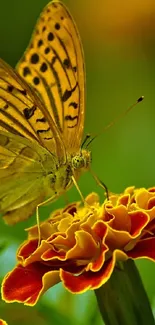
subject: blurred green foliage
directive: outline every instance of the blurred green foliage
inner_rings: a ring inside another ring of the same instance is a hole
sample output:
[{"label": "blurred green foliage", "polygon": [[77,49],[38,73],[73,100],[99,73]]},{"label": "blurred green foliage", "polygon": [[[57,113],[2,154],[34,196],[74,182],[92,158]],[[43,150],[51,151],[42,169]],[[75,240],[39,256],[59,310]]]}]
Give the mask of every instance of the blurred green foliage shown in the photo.
[{"label": "blurred green foliage", "polygon": [[[132,12],[134,19],[134,25],[129,24],[128,28],[133,30],[123,37],[115,32],[116,25],[108,17],[109,11],[106,12],[106,1],[99,0],[92,14],[94,0],[76,1],[63,0],[73,14],[79,28],[84,48],[87,71],[87,110],[85,128],[85,132],[97,133],[113,120],[139,97],[144,94],[145,100],[135,108],[126,116],[96,139],[92,145],[93,161],[92,166],[99,178],[103,180],[111,191],[116,192],[123,191],[125,187],[133,185],[137,187],[151,187],[155,185],[155,174],[154,170],[155,152],[155,99],[155,61],[154,50],[155,46],[154,17],[150,15],[150,24],[144,28],[144,10],[143,19],[136,17],[138,1],[133,2]],[[8,321],[9,325],[21,324],[25,325],[37,323],[38,325],[59,324],[65,325],[102,324],[93,292],[75,296],[65,291],[60,284],[46,293],[34,309],[16,304],[8,305],[1,302],[0,307],[0,316]],[[32,1],[28,0],[6,0],[0,2],[0,57],[13,66],[17,63],[28,43],[37,18],[42,9],[48,2],[47,0]],[[35,222],[35,217],[30,220],[12,227],[5,226],[0,220],[1,247],[6,246],[1,253],[0,262],[0,278],[15,265],[15,250],[26,236],[24,229]],[[154,279],[155,265],[151,262],[143,260],[137,263],[153,309],[155,304],[155,284]],[[82,175],[79,183],[82,193],[86,196],[91,190],[96,191],[103,197],[102,191],[95,183],[90,174]],[[64,205],[64,200],[61,198],[51,206],[42,208],[41,214],[44,218],[52,210]],[[69,200],[79,200],[79,195],[74,187],[68,194]],[[105,26],[103,20],[98,18],[99,12],[104,14],[109,24]],[[122,8],[128,16],[128,6]],[[116,13],[121,13],[121,4]]]}]

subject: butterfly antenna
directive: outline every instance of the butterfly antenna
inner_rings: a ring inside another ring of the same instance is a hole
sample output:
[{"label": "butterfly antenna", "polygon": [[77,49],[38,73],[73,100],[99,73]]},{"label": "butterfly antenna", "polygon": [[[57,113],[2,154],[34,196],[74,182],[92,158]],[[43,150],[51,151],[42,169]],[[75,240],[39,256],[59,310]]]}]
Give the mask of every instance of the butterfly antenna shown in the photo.
[{"label": "butterfly antenna", "polygon": [[144,99],[144,96],[142,96],[138,98],[136,102],[129,107],[122,113],[115,118],[117,119],[115,119],[106,126],[101,132],[97,134],[92,138],[91,138],[89,142],[87,143],[86,148],[88,148],[88,147],[94,140],[95,139],[105,131],[115,124],[115,123],[123,117],[133,108]]},{"label": "butterfly antenna", "polygon": [[82,143],[81,148],[82,149],[86,143],[89,138],[90,140],[91,135],[90,134],[86,134],[86,135]]}]

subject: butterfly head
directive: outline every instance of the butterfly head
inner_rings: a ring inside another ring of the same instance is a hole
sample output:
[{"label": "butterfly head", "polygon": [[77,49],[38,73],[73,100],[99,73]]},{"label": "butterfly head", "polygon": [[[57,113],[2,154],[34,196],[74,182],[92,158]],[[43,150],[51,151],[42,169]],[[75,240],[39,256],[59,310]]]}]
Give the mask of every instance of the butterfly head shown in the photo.
[{"label": "butterfly head", "polygon": [[87,150],[83,149],[80,153],[72,157],[72,168],[75,170],[81,169],[86,170],[89,168],[92,158],[91,156],[91,152]]}]

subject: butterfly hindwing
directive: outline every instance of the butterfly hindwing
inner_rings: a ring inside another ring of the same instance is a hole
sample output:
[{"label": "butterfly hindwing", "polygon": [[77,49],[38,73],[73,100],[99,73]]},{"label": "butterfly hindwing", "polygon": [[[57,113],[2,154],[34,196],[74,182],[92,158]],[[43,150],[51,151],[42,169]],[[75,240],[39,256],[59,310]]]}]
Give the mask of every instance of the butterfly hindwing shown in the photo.
[{"label": "butterfly hindwing", "polygon": [[[28,208],[23,211],[25,206],[31,206],[31,210],[36,207],[36,202],[40,203],[48,193],[49,188],[45,185],[44,165],[50,156],[50,173],[55,172],[56,168],[56,164],[55,157],[50,154],[46,149],[41,147],[37,142],[32,142],[28,139],[4,131],[0,131],[0,179],[1,183],[0,190],[0,210],[4,215],[4,219],[10,223],[15,223],[17,219],[26,219],[31,213]],[[22,218],[19,217],[21,211],[25,213]]]}]

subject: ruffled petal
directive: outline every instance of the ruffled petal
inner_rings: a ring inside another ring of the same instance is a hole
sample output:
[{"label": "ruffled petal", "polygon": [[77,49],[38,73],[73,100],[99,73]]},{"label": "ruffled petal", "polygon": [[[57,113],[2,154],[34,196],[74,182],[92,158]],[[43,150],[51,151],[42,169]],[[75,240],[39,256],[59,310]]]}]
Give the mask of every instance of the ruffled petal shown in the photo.
[{"label": "ruffled petal", "polygon": [[114,269],[117,260],[121,260],[122,261],[127,259],[127,255],[118,250],[115,250],[112,257],[108,261],[107,260],[99,271],[95,273],[90,271],[86,272],[83,273],[75,277],[74,275],[70,273],[63,270],[61,270],[60,275],[61,280],[66,288],[71,292],[74,293],[83,293],[89,289],[93,290],[98,288],[108,281]]},{"label": "ruffled petal", "polygon": [[31,306],[35,305],[41,295],[50,287],[54,285],[60,281],[59,275],[59,271],[49,271],[49,267],[40,263],[36,262],[24,267],[21,265],[19,265],[11,272],[4,278],[2,285],[2,299],[8,302],[18,302],[23,303]]}]

